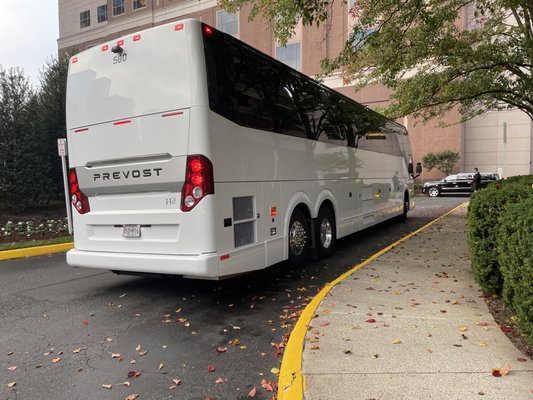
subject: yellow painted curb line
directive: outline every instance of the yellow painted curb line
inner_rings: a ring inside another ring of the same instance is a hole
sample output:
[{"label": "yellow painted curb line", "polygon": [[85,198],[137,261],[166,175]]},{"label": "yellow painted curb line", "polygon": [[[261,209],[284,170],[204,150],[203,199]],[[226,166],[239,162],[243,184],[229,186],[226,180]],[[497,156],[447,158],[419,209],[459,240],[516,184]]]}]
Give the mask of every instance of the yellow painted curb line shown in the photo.
[{"label": "yellow painted curb line", "polygon": [[351,269],[324,287],[305,308],[299,318],[291,334],[285,350],[281,365],[278,386],[278,400],[298,400],[303,399],[304,379],[302,372],[302,362],[304,343],[306,332],[318,306],[334,286],[350,276],[355,272],[389,251],[395,247],[429,227],[448,215],[466,206],[469,203],[463,203],[415,231],[407,235],[396,242],[376,253],[366,260]]},{"label": "yellow painted curb line", "polygon": [[65,252],[73,248],[73,242],[49,245],[9,250],[0,251],[0,261],[13,259],[20,258],[30,257],[61,252]]}]

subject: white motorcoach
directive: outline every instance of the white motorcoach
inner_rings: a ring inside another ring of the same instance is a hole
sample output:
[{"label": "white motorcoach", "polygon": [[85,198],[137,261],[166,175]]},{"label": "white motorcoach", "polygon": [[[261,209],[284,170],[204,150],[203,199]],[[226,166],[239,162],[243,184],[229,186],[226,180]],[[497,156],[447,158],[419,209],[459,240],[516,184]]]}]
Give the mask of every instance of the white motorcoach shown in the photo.
[{"label": "white motorcoach", "polygon": [[109,269],[119,273],[155,273],[214,279],[263,268],[285,260],[300,266],[311,253],[321,258],[332,253],[337,239],[396,216],[403,218],[414,205],[409,165],[411,154],[408,136],[404,127],[370,110],[239,41],[192,18],[156,27],[88,49],[70,59],[67,92],[67,120],[71,199],[73,208],[74,248],[66,254],[69,265]]}]

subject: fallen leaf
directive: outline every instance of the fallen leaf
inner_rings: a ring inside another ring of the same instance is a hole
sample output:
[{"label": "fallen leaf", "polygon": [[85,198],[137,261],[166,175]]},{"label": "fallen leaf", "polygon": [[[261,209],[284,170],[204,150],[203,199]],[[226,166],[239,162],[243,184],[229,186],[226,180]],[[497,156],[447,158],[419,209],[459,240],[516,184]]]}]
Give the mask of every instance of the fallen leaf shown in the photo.
[{"label": "fallen leaf", "polygon": [[343,352],[345,354],[350,354],[353,352],[349,349],[344,349]]},{"label": "fallen leaf", "polygon": [[134,349],[138,352],[141,351],[141,345],[140,344]]},{"label": "fallen leaf", "polygon": [[87,320],[83,320],[82,323],[84,326],[88,326],[89,325],[89,321]]},{"label": "fallen leaf", "polygon": [[261,386],[266,390],[273,393],[274,392],[276,391],[277,387],[276,383],[272,381],[266,381],[264,378],[261,382]]},{"label": "fallen leaf", "polygon": [[139,356],[144,356],[149,352],[147,351],[141,351],[137,354],[139,354]]},{"label": "fallen leaf", "polygon": [[222,353],[226,352],[227,351],[227,347],[217,347],[217,352]]},{"label": "fallen leaf", "polygon": [[256,396],[257,392],[257,390],[255,387],[248,393],[248,397],[252,398]]},{"label": "fallen leaf", "polygon": [[318,345],[314,345],[310,347],[310,350],[318,350],[319,348],[319,346]]},{"label": "fallen leaf", "polygon": [[112,358],[117,359],[121,358],[122,357],[121,354],[117,353],[112,353]]},{"label": "fallen leaf", "polygon": [[136,362],[137,362],[135,358],[133,358],[130,360],[130,364],[136,364]]},{"label": "fallen leaf", "polygon": [[208,372],[212,372],[215,371],[215,367],[212,365],[208,365]]},{"label": "fallen leaf", "polygon": [[324,322],[319,325],[322,327],[326,327],[330,325],[330,323],[328,322]]},{"label": "fallen leaf", "polygon": [[61,361],[61,358],[59,357],[52,359],[52,363],[57,363]]},{"label": "fallen leaf", "polygon": [[127,293],[125,293],[121,295],[120,294],[119,298],[123,298],[127,296]]},{"label": "fallen leaf", "polygon": [[102,384],[102,387],[106,389],[111,389],[112,387],[112,385],[110,384]]},{"label": "fallen leaf", "polygon": [[493,368],[492,371],[492,375],[495,377],[500,377],[502,376],[498,368]]},{"label": "fallen leaf", "polygon": [[401,344],[402,343],[400,339],[395,339],[393,342],[393,344]]},{"label": "fallen leaf", "polygon": [[214,381],[218,384],[219,384],[224,382],[224,379],[219,377],[220,378],[218,378]]},{"label": "fallen leaf", "polygon": [[8,367],[7,370],[10,371],[15,371],[17,368],[17,366],[10,366],[12,367]]},{"label": "fallen leaf", "polygon": [[128,395],[125,399],[126,400],[136,400],[139,396],[139,394],[130,394],[132,395]]},{"label": "fallen leaf", "polygon": [[126,381],[121,384],[128,387],[130,386],[130,382],[128,381]]},{"label": "fallen leaf", "polygon": [[82,351],[87,350],[87,348],[85,347],[82,347],[78,348],[74,350],[73,349],[73,353],[75,353],[76,354],[81,352]]},{"label": "fallen leaf", "polygon": [[458,329],[459,331],[463,332],[468,331],[468,328],[466,327],[462,327]]},{"label": "fallen leaf", "polygon": [[134,371],[129,371],[127,375],[129,377],[138,377],[142,374],[140,372]]},{"label": "fallen leaf", "polygon": [[527,362],[527,359],[520,357],[516,359],[518,360],[516,361],[523,362]]},{"label": "fallen leaf", "polygon": [[371,323],[375,323],[376,321],[375,319],[371,318],[369,319],[368,319],[364,322]]},{"label": "fallen leaf", "polygon": [[235,347],[236,346],[240,345],[240,343],[239,339],[235,338],[234,340],[230,342],[231,345]]},{"label": "fallen leaf", "polygon": [[487,344],[484,342],[480,342],[479,345],[481,347],[487,347]]},{"label": "fallen leaf", "polygon": [[7,384],[8,389],[9,388],[14,388],[12,387],[16,386],[16,382],[11,382]]},{"label": "fallen leaf", "polygon": [[175,385],[178,386],[182,383],[182,380],[180,379],[174,379],[172,380]]},{"label": "fallen leaf", "polygon": [[505,366],[501,368],[500,367],[500,371],[501,375],[508,375],[512,368],[511,365],[507,365]]},{"label": "fallen leaf", "polygon": [[279,374],[280,371],[279,368],[274,367],[274,368],[271,369],[271,373],[275,374]]}]

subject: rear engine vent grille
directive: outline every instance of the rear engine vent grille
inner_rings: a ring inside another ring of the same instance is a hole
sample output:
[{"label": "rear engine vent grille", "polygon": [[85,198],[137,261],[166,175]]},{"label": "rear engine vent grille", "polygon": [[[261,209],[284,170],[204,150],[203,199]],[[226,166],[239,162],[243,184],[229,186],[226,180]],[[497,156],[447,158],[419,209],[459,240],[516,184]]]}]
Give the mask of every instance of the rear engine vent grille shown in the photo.
[{"label": "rear engine vent grille", "polygon": [[234,232],[234,246],[237,247],[244,246],[255,242],[255,220],[256,222],[254,207],[254,196],[247,196],[245,197],[239,197],[233,198],[233,210]]}]

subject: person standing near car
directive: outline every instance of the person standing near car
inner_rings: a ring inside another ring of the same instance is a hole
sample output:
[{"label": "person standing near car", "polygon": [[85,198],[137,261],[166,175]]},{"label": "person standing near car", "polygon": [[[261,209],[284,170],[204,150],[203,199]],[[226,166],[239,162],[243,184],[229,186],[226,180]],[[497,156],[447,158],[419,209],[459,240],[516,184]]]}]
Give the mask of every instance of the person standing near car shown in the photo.
[{"label": "person standing near car", "polygon": [[481,189],[481,175],[478,169],[479,168],[474,168],[474,172],[473,179],[472,183],[471,188],[473,192],[477,191]]}]

